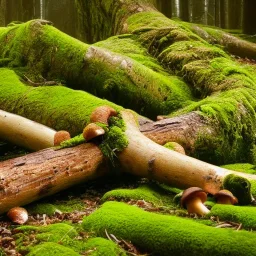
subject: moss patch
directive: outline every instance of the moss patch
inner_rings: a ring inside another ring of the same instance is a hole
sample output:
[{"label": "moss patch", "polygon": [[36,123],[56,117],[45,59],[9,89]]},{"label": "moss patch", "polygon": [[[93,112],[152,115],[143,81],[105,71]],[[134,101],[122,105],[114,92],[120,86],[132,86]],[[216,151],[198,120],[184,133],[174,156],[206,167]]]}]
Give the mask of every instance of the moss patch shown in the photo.
[{"label": "moss patch", "polygon": [[110,191],[103,195],[104,196],[100,199],[102,203],[106,201],[112,200],[121,201],[140,200],[144,200],[147,202],[151,203],[155,206],[172,205],[172,202],[173,196],[171,193],[167,193],[166,190],[161,189],[159,186],[151,184],[152,185],[144,185],[137,187],[139,188],[131,189],[117,189]]},{"label": "moss patch", "polygon": [[122,109],[122,108],[106,100],[100,99],[90,94],[83,91],[77,91],[61,86],[53,86],[33,87],[24,85],[19,79],[19,77],[12,71],[5,68],[0,68],[0,92],[1,96],[0,101],[1,109],[20,115],[58,130],[68,130],[72,136],[81,133],[86,124],[89,122],[90,114],[97,106],[108,105],[118,110]]},{"label": "moss patch", "polygon": [[[16,229],[16,242],[18,250],[22,252],[35,251],[37,247],[34,249],[37,244],[41,244],[44,249],[44,243],[50,242],[54,245],[57,245],[57,250],[59,250],[58,245],[59,244],[68,249],[78,253],[84,250],[85,241],[79,239],[79,235],[74,226],[62,223],[56,223],[58,224],[53,224],[46,226],[42,226],[38,227],[34,226],[22,226]],[[26,246],[23,246],[25,242]],[[48,247],[46,243],[46,249]]]},{"label": "moss patch", "polygon": [[50,256],[54,255],[59,256],[79,256],[80,254],[75,252],[75,251],[67,247],[56,243],[50,242],[45,242],[45,243],[37,245],[31,249],[31,251],[26,255],[33,256]]},{"label": "moss patch", "polygon": [[86,255],[95,256],[100,256],[98,255],[107,256],[123,256],[127,255],[123,249],[122,249],[116,244],[112,241],[100,237],[97,237],[95,238],[88,239],[87,243],[86,241],[85,251],[86,249]]},{"label": "moss patch", "polygon": [[124,122],[120,114],[117,115],[119,116],[114,117],[114,116],[109,118],[109,126],[107,127],[103,127],[106,131],[106,132],[103,137],[103,141],[99,146],[102,152],[111,162],[114,165],[116,159],[116,153],[121,152],[128,144],[128,139],[126,138],[125,131],[126,127]]},{"label": "moss patch", "polygon": [[209,255],[256,255],[256,246],[255,244],[256,234],[245,231],[237,231],[225,229],[218,229],[200,224],[188,219],[185,219],[174,216],[168,216],[146,212],[136,207],[127,205],[123,203],[113,202],[106,202],[103,206],[88,217],[84,218],[83,225],[84,229],[88,231],[94,231],[97,235],[104,236],[105,229],[110,233],[114,234],[118,238],[127,239],[139,247],[146,250],[154,255],[196,255],[200,254]]},{"label": "moss patch", "polygon": [[231,174],[230,174],[226,176],[223,182],[223,188],[228,190],[230,191],[236,196],[238,200],[238,204],[242,205],[246,205],[250,204],[252,200],[252,196],[251,185],[250,181],[243,177],[237,175]]},{"label": "moss patch", "polygon": [[246,206],[237,206],[229,205],[215,204],[211,209],[210,214],[209,212],[208,216],[217,216],[222,221],[231,221],[237,223],[241,223],[243,228],[245,229],[252,230],[256,230],[256,207],[250,206],[252,207]]}]

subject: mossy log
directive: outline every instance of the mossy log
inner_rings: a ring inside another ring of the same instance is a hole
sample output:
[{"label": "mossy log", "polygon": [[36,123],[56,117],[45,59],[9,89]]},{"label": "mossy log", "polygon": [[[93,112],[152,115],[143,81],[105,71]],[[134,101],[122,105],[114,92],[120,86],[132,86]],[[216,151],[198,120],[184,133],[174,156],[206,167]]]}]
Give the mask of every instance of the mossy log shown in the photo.
[{"label": "mossy log", "polygon": [[[172,118],[194,112],[202,123],[191,128],[187,134],[194,134],[187,145],[193,155],[203,160],[218,164],[251,161],[253,157],[251,151],[255,144],[255,109],[256,104],[255,85],[256,81],[254,69],[248,65],[240,64],[219,47],[212,45],[193,32],[191,28],[182,23],[168,19],[156,10],[150,1],[143,0],[131,1],[108,1],[104,3],[96,1],[77,1],[82,26],[87,23],[88,29],[83,30],[93,36],[93,46],[78,41],[62,33],[45,21],[37,20],[0,29],[0,50],[1,66],[8,66],[14,68],[22,77],[26,77],[35,82],[44,82],[44,79],[59,81],[72,88],[85,90],[97,96],[107,99],[125,107],[131,108],[141,114],[153,119],[158,115],[167,115]],[[95,15],[88,15],[87,10],[93,11]],[[159,121],[160,127],[165,125],[165,121]],[[11,108],[5,110],[12,112]],[[6,106],[1,104],[1,109]]]},{"label": "mossy log", "polygon": [[105,231],[116,236],[119,239],[124,239],[130,241],[141,249],[145,250],[153,255],[240,255],[256,255],[256,246],[255,244],[256,234],[248,231],[238,231],[226,229],[219,229],[203,225],[192,220],[173,216],[169,216],[146,212],[134,206],[130,206],[126,204],[117,202],[107,202],[99,209],[89,216],[84,218],[83,222],[83,226],[86,231],[91,231],[100,236],[105,236]]},{"label": "mossy log", "polygon": [[185,25],[189,27],[192,31],[199,35],[202,38],[211,44],[216,45],[216,44],[223,45],[226,51],[237,56],[244,58],[248,58],[256,60],[256,44],[244,40],[230,34],[224,31],[217,28],[214,28],[187,23]]}]

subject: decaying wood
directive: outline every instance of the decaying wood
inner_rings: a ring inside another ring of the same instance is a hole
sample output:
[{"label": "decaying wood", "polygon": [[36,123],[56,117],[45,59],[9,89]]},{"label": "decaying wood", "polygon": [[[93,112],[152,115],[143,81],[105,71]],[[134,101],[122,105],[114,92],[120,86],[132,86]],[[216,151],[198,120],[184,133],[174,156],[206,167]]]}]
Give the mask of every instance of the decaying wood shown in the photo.
[{"label": "decaying wood", "polygon": [[24,205],[49,195],[53,194],[82,182],[104,175],[107,171],[107,165],[99,148],[95,144],[87,143],[71,148],[67,148],[59,150],[52,148],[43,150],[20,157],[0,162],[0,213],[7,212],[11,207]]},{"label": "decaying wood", "polygon": [[187,153],[193,152],[194,146],[199,134],[208,134],[209,136],[213,136],[217,133],[212,126],[211,127],[207,121],[202,116],[195,112],[191,112],[189,113],[178,117],[168,118],[164,118],[161,120],[154,122],[143,122],[145,123],[140,122],[140,130],[145,136],[159,144],[163,145],[168,142],[173,141],[177,142],[185,148]]},{"label": "decaying wood", "polygon": [[[90,143],[86,143],[75,147],[57,150],[53,148],[42,150],[22,157],[0,162],[0,214],[15,206],[19,206],[24,205],[82,182],[99,177],[108,173],[108,166],[100,150],[96,145]],[[139,131],[136,118],[132,112],[126,110],[121,112],[123,118],[126,124],[126,133],[129,143],[127,147],[117,155],[123,171],[131,173],[135,175],[152,179],[180,188],[186,188],[194,186],[198,186],[210,193],[214,194],[221,189],[223,180],[227,175],[231,173],[245,177],[251,180],[256,180],[256,175],[252,175],[239,173],[215,166],[168,149],[156,143],[148,138]]]}]

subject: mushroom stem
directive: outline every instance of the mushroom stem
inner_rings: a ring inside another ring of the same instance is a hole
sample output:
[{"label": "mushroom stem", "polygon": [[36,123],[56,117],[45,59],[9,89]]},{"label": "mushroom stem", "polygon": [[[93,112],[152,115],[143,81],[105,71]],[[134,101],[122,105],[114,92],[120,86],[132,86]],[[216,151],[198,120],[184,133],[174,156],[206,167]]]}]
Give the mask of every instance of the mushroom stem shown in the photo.
[{"label": "mushroom stem", "polygon": [[192,198],[186,203],[186,205],[188,213],[196,213],[198,215],[203,216],[209,213],[210,211],[202,202],[200,198],[196,197]]},{"label": "mushroom stem", "polygon": [[[7,141],[11,142],[15,144],[35,151],[46,148],[54,146],[54,140],[56,140],[56,136],[60,133],[46,126],[33,121],[18,115],[13,114],[2,110],[0,110],[0,138]],[[69,137],[65,136],[65,140]],[[69,133],[65,132],[67,134]]]}]

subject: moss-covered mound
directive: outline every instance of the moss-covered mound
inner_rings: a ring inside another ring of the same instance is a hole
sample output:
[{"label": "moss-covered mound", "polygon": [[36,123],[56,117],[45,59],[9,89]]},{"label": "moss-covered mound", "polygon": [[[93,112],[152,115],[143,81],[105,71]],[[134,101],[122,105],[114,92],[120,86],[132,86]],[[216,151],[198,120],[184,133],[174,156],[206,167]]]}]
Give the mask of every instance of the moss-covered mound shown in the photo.
[{"label": "moss-covered mound", "polygon": [[256,230],[256,207],[252,206],[236,206],[230,205],[216,204],[211,208],[211,212],[207,215],[210,216],[218,216],[220,220],[225,221],[230,221],[242,224],[242,228],[250,230]]},{"label": "moss-covered mound", "polygon": [[149,203],[153,204],[155,206],[160,206],[168,204],[168,205],[172,204],[172,200],[174,195],[171,195],[171,193],[168,193],[159,187],[155,185],[142,185],[137,188],[133,189],[117,189],[109,191],[106,193],[104,195],[101,199],[102,203],[107,201],[114,200],[119,201],[140,200],[144,200]]},{"label": "moss-covered mound", "polygon": [[86,255],[91,256],[123,256],[127,255],[123,249],[122,249],[116,244],[112,241],[99,237],[95,237],[97,238],[92,238],[87,241],[85,246],[86,254]]},{"label": "moss-covered mound", "polygon": [[45,243],[37,245],[31,249],[31,251],[26,255],[31,256],[53,256],[51,255],[60,256],[79,256],[80,254],[69,248],[59,244],[51,242],[45,242]]},{"label": "moss-covered mound", "polygon": [[77,91],[61,86],[47,86],[35,87],[27,86],[19,80],[19,78],[12,69],[0,68],[0,103],[1,109],[20,115],[58,130],[68,130],[73,135],[81,133],[86,124],[89,122],[90,114],[97,106],[108,105],[118,110],[122,109],[121,107],[103,99],[98,98],[84,91]]},{"label": "moss-covered mound", "polygon": [[128,205],[124,203],[114,202],[107,202],[99,209],[89,216],[83,219],[83,226],[86,231],[94,231],[97,235],[104,236],[106,230],[118,237],[129,240],[139,247],[155,255],[230,255],[234,256],[256,255],[256,245],[255,241],[256,237],[255,233],[244,231],[237,231],[225,229],[218,229],[200,224],[188,219],[184,219],[176,216],[168,216],[146,212],[136,207]]}]

